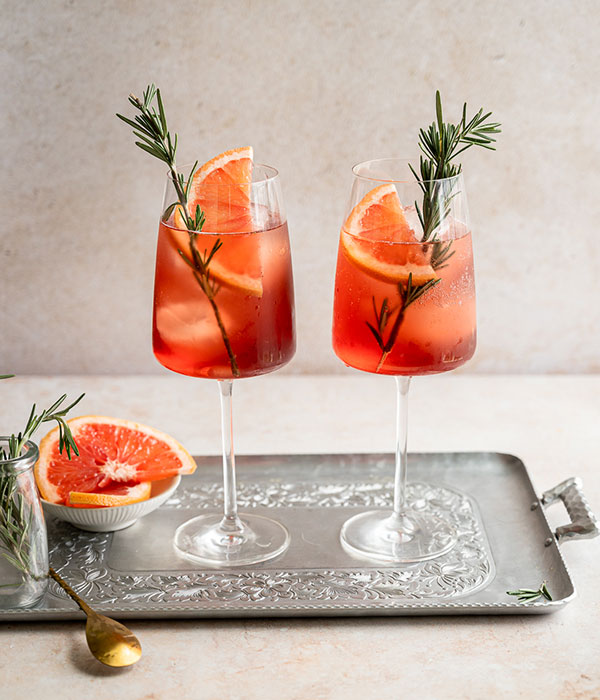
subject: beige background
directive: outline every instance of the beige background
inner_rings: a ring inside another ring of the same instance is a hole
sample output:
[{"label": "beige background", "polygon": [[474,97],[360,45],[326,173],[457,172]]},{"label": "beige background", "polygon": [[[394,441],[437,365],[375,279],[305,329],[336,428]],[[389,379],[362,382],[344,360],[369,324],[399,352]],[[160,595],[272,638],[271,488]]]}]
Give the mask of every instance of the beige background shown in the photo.
[{"label": "beige background", "polygon": [[292,238],[297,300],[298,354],[286,372],[344,372],[330,348],[330,322],[337,236],[350,186],[350,166],[366,158],[414,155],[418,128],[434,119],[434,89],[441,88],[447,115],[458,117],[463,103],[492,110],[504,128],[497,153],[477,152],[463,158],[476,245],[480,345],[466,372],[591,372],[600,370],[600,185],[598,1],[496,2],[371,1],[136,1],[21,2],[2,0],[2,72],[4,79],[1,138],[3,223],[0,233],[0,369],[24,373],[125,373],[166,372],[152,359],[150,325],[156,224],[162,197],[164,167],[134,147],[132,136],[113,114],[127,109],[126,97],[154,80],[163,91],[171,127],[181,135],[180,161],[205,160],[230,147],[252,144],[258,160],[278,166],[282,176]]}]

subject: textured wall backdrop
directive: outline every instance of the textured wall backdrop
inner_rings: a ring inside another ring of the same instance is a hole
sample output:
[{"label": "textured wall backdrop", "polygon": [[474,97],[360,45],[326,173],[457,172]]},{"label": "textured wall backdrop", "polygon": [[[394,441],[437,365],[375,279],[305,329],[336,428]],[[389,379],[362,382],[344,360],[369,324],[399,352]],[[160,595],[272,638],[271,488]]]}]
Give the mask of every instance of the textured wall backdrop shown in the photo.
[{"label": "textured wall backdrop", "polygon": [[434,119],[434,89],[441,88],[447,116],[459,115],[463,101],[492,110],[503,126],[497,153],[477,152],[463,159],[476,245],[479,333],[478,351],[464,372],[588,372],[600,370],[600,167],[598,130],[600,57],[597,31],[600,7],[596,1],[473,1],[257,0],[106,0],[2,2],[2,73],[4,77],[2,120],[2,223],[0,231],[0,369],[23,373],[131,373],[162,372],[151,353],[150,325],[156,229],[163,190],[163,166],[134,147],[131,134],[113,113],[127,109],[126,97],[154,80],[163,90],[171,127],[180,134],[180,163],[207,159],[226,149],[251,143],[258,160],[280,168],[288,210],[296,284],[299,349],[289,372],[344,371],[330,349],[331,308],[337,239],[355,162],[369,158],[415,155],[418,128]]}]

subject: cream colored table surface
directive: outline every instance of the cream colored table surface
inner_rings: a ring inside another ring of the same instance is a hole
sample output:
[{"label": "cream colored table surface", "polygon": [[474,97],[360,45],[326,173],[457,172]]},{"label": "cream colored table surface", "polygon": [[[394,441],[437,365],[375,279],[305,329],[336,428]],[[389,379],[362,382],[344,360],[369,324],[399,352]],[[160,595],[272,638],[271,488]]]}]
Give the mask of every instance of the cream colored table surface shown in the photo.
[{"label": "cream colored table surface", "polygon": [[[600,698],[600,538],[564,544],[563,552],[579,596],[558,613],[542,616],[236,620],[130,621],[143,646],[144,656],[136,666],[122,670],[105,669],[88,654],[81,622],[2,625],[0,629],[0,697],[7,700],[35,697],[54,698],[202,699],[361,698],[559,698],[567,700]],[[585,493],[597,514],[600,510],[600,376],[474,376],[455,374],[414,380],[411,390],[409,449],[415,451],[491,450],[516,454],[525,461],[538,493],[575,474],[584,478]],[[234,391],[235,444],[238,453],[357,452],[393,450],[394,384],[390,378],[353,374],[338,376],[269,376],[237,382]],[[0,432],[16,431],[26,419],[31,403],[46,404],[62,393],[87,393],[79,412],[112,415],[149,423],[174,435],[196,454],[220,453],[218,398],[215,383],[169,375],[150,377],[22,377],[1,383]],[[555,526],[567,519],[561,506],[549,510]]]}]

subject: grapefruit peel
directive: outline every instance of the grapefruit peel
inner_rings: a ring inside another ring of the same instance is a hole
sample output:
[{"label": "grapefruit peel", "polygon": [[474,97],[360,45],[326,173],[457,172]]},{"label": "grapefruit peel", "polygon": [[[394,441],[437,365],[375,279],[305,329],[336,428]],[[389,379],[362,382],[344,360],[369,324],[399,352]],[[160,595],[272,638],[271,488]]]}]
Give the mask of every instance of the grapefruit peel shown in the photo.
[{"label": "grapefruit peel", "polygon": [[82,492],[70,491],[66,505],[78,507],[110,507],[128,505],[144,501],[149,499],[152,489],[152,482],[142,482],[133,486],[123,487],[105,492]]}]

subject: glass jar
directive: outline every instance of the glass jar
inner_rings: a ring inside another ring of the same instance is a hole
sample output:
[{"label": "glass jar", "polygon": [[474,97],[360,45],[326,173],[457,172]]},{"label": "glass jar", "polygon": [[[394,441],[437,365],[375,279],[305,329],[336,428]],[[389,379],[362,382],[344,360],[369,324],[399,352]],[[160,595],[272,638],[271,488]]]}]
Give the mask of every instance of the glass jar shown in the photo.
[{"label": "glass jar", "polygon": [[48,549],[46,528],[41,504],[34,477],[33,467],[38,458],[38,448],[32,441],[26,442],[19,457],[7,459],[1,456],[8,453],[8,438],[0,435],[0,608],[20,608],[32,606],[39,601],[44,594],[48,584]]}]

